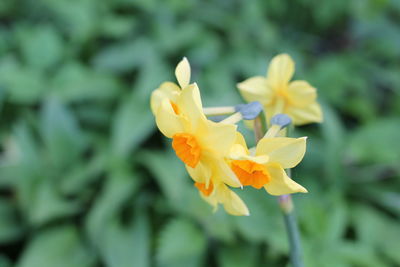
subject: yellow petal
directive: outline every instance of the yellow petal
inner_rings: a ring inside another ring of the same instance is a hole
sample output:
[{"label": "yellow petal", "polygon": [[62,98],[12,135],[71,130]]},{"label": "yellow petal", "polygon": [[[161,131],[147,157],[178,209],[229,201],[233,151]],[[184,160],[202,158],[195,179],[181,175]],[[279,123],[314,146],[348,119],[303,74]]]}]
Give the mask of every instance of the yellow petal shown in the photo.
[{"label": "yellow petal", "polygon": [[197,132],[199,127],[206,127],[205,122],[206,124],[206,118],[203,112],[199,89],[196,84],[192,84],[182,90],[180,96],[177,101],[177,104],[179,108],[181,113],[186,117],[191,127],[191,132]]},{"label": "yellow petal", "polygon": [[151,109],[154,115],[155,115],[158,109],[161,104],[162,100],[166,99],[166,98],[174,102],[176,102],[178,97],[181,92],[181,90],[175,83],[169,82],[163,82],[158,89],[154,90],[151,96]]},{"label": "yellow petal", "polygon": [[200,161],[196,166],[195,168],[192,168],[186,165],[185,165],[188,172],[190,176],[195,182],[204,183],[208,186],[209,182],[211,178],[211,169],[206,165],[202,162]]},{"label": "yellow petal", "polygon": [[287,91],[288,93],[288,97],[291,104],[298,107],[304,107],[315,102],[317,96],[316,89],[309,84],[308,82],[304,81],[294,81],[289,84],[289,86]]},{"label": "yellow petal", "polygon": [[275,162],[280,164],[284,168],[292,168],[296,166],[300,162],[304,156],[306,149],[306,137],[298,138],[277,137],[275,138],[265,138],[261,139],[257,145],[256,151],[256,155],[269,155],[269,162]]},{"label": "yellow petal", "polygon": [[291,117],[294,125],[302,125],[312,123],[319,123],[323,121],[323,117],[322,112],[320,105],[316,102],[313,103],[305,107],[300,108],[296,107],[290,106],[286,108],[285,113]]},{"label": "yellow petal", "polygon": [[247,152],[247,145],[245,139],[241,133],[240,132],[236,132],[236,137],[235,144],[238,144],[244,147]]},{"label": "yellow petal", "polygon": [[182,119],[178,116],[175,113],[168,99],[164,99],[161,103],[160,107],[159,107],[155,117],[156,119],[156,123],[160,131],[166,136],[170,138],[175,134],[178,133],[184,132],[183,124],[182,123]]},{"label": "yellow petal", "polygon": [[227,155],[230,149],[234,143],[237,137],[237,126],[232,124],[226,124],[218,123],[207,120],[207,134],[204,134],[204,138],[203,143],[207,144],[209,149],[222,156]]},{"label": "yellow petal", "polygon": [[189,63],[186,57],[184,57],[178,64],[176,68],[175,73],[176,77],[181,88],[183,89],[189,85],[190,81],[191,70],[190,67]]},{"label": "yellow petal", "polygon": [[243,98],[248,102],[258,101],[265,105],[269,104],[271,101],[272,92],[270,88],[267,87],[267,82],[265,77],[260,76],[256,76],[248,79],[242,82],[237,84],[237,86]]},{"label": "yellow petal", "polygon": [[272,105],[264,106],[265,113],[268,124],[273,116],[279,114],[284,113],[285,104],[284,99],[280,98],[276,98],[276,102],[275,100]]},{"label": "yellow petal", "polygon": [[249,154],[247,149],[242,145],[238,144],[235,144],[231,147],[229,157],[232,159],[237,160],[241,159],[243,156],[247,156]]},{"label": "yellow petal", "polygon": [[235,174],[228,165],[223,159],[221,159],[215,162],[216,166],[216,176],[215,178],[232,187],[242,187],[242,185],[239,180]]},{"label": "yellow petal", "polygon": [[274,88],[277,89],[281,88],[286,86],[292,77],[294,73],[294,62],[291,57],[287,54],[281,54],[274,57],[271,62],[268,69],[267,76],[268,84]]},{"label": "yellow petal", "polygon": [[220,184],[217,189],[218,190],[217,192],[218,202],[223,204],[224,208],[229,214],[237,216],[247,216],[249,215],[249,211],[247,207],[240,197],[226,186],[224,184]]},{"label": "yellow petal", "polygon": [[267,192],[272,195],[281,195],[295,193],[299,192],[304,193],[309,192],[303,187],[299,184],[294,181],[286,175],[286,173],[282,167],[277,164],[268,164],[266,166],[269,173],[271,177],[271,181],[267,183],[264,187]]}]

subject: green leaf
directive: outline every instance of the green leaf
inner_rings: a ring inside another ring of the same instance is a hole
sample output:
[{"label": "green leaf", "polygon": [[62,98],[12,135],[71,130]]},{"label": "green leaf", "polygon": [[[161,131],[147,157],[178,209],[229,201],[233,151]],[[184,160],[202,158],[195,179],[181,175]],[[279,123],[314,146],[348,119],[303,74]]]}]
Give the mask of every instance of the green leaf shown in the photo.
[{"label": "green leaf", "polygon": [[79,155],[80,152],[84,149],[85,141],[85,137],[81,131],[73,114],[69,109],[58,100],[54,98],[50,98],[45,102],[41,112],[41,131],[47,148],[49,153],[49,161],[59,164],[66,164],[75,161]]},{"label": "green leaf", "polygon": [[103,242],[100,244],[103,257],[107,267],[128,267],[133,266],[142,267],[146,267],[150,266],[150,223],[147,216],[143,213],[141,211],[131,224],[125,226],[115,219],[103,229]]},{"label": "green leaf", "polygon": [[[296,205],[299,217],[303,227],[305,235],[312,237],[316,240],[323,239],[323,242],[330,242],[332,243],[342,239],[348,225],[349,217],[345,202],[339,194],[329,193],[322,194],[318,192],[318,189],[314,188],[310,193],[300,198]],[[329,209],[329,213],[325,212]],[[314,218],[311,220],[308,218]]]},{"label": "green leaf", "polygon": [[138,181],[137,177],[127,170],[125,166],[112,170],[111,174],[108,176],[102,191],[98,197],[94,205],[89,212],[85,222],[85,227],[90,239],[94,245],[98,246],[105,226],[115,217],[120,213],[123,205],[135,192],[138,188]]},{"label": "green leaf", "polygon": [[40,25],[40,24],[33,27],[25,27],[17,32],[20,48],[24,59],[31,69],[43,69],[48,68],[53,66],[60,60],[63,55],[63,41],[57,32],[52,25]]},{"label": "green leaf", "polygon": [[52,94],[66,101],[102,100],[113,98],[120,90],[120,86],[116,79],[108,73],[94,71],[86,67],[82,64],[78,62],[73,61],[66,63],[59,69],[51,80]]},{"label": "green leaf", "polygon": [[141,156],[139,160],[153,175],[156,179],[162,191],[167,198],[172,204],[177,203],[183,203],[183,195],[185,191],[189,190],[189,178],[187,174],[183,163],[170,150],[167,152],[143,151],[139,153]]},{"label": "green leaf", "polygon": [[160,266],[201,266],[202,258],[203,258],[206,246],[206,240],[202,232],[194,225],[191,222],[184,219],[176,219],[169,222],[162,231],[160,235],[157,253],[157,261]]},{"label": "green leaf", "polygon": [[62,25],[64,25],[63,29],[71,38],[73,42],[79,43],[89,39],[94,35],[95,31],[98,26],[98,23],[101,18],[101,13],[97,2],[90,0],[73,1],[65,0],[54,1],[50,0],[44,0],[40,2],[42,2],[44,10],[49,10],[51,15],[52,13],[56,20],[56,21]]},{"label": "green leaf", "polygon": [[[4,200],[0,198],[0,218],[2,218],[0,221],[0,244],[9,242],[15,240],[20,237],[23,233],[23,229],[20,220],[19,222],[16,215],[16,211],[9,201]],[[0,267],[1,265],[1,256],[0,258]]]},{"label": "green leaf", "polygon": [[1,254],[0,255],[0,267],[11,267],[12,265],[11,266],[11,261]]},{"label": "green leaf", "polygon": [[398,142],[398,137],[400,130],[400,120],[396,118],[385,118],[361,127],[356,131],[354,133],[350,140],[350,144],[348,150],[348,154],[351,160],[362,163],[390,163],[395,165],[396,167],[398,162],[400,162],[400,142]]},{"label": "green leaf", "polygon": [[107,160],[106,151],[101,150],[91,159],[87,162],[78,164],[70,169],[63,178],[60,185],[61,191],[65,194],[78,194],[88,189],[93,190],[93,188],[89,187],[91,183],[101,178],[101,175],[105,168],[107,164]]},{"label": "green leaf", "polygon": [[381,212],[368,206],[362,205],[357,205],[353,210],[353,219],[354,221],[356,234],[361,242],[370,246],[384,254],[400,265],[400,255],[395,251],[399,251],[400,247],[398,240],[400,234],[400,230],[398,227],[398,222],[388,217],[388,216]]},{"label": "green leaf", "polygon": [[149,102],[139,99],[134,95],[122,101],[115,114],[112,129],[112,133],[111,142],[114,155],[125,157],[132,151],[136,149],[139,144],[151,133],[155,126],[154,120],[150,109]]},{"label": "green leaf", "polygon": [[142,38],[131,41],[115,44],[106,48],[102,50],[95,56],[93,60],[93,64],[97,69],[111,71],[117,73],[121,73],[131,71],[145,63],[147,58],[151,55],[149,50],[153,45],[148,39]]},{"label": "green leaf", "polygon": [[104,35],[115,38],[122,38],[126,36],[136,28],[138,23],[135,23],[135,17],[133,16],[111,16],[104,18],[102,21],[102,30],[104,34]]},{"label": "green leaf", "polygon": [[29,188],[25,188],[26,191],[30,190],[30,202],[26,204],[28,211],[30,222],[35,225],[40,225],[55,219],[66,217],[70,216],[77,213],[80,209],[80,207],[76,201],[68,200],[62,196],[55,188],[55,183],[50,179],[42,179],[42,181],[36,181]]},{"label": "green leaf", "polygon": [[225,247],[221,247],[218,256],[218,266],[223,267],[254,267],[259,266],[257,260],[259,256],[257,249],[257,247],[253,244],[239,243],[238,245],[234,246]]},{"label": "green leaf", "polygon": [[89,267],[94,266],[94,260],[93,256],[90,252],[84,245],[80,239],[77,229],[74,226],[68,225],[66,226],[61,226],[40,232],[31,240],[29,242],[23,252],[16,266],[17,267],[41,267],[45,266],[60,267],[68,267],[72,266],[77,267]]},{"label": "green leaf", "polygon": [[231,218],[235,221],[238,231],[248,242],[257,243],[264,241],[268,241],[272,248],[270,252],[272,254],[287,252],[288,248],[284,226],[284,221],[275,198],[270,196],[263,190],[258,190],[251,188],[246,188],[246,190],[241,191],[235,190],[247,205],[250,211],[250,216],[235,217]]},{"label": "green leaf", "polygon": [[20,103],[27,104],[34,103],[41,99],[42,96],[46,94],[49,88],[48,87],[47,81],[44,76],[44,74],[36,69],[30,68],[23,66],[12,56],[4,57],[0,62],[0,86],[5,88],[5,90],[10,96],[11,102],[16,103]]}]

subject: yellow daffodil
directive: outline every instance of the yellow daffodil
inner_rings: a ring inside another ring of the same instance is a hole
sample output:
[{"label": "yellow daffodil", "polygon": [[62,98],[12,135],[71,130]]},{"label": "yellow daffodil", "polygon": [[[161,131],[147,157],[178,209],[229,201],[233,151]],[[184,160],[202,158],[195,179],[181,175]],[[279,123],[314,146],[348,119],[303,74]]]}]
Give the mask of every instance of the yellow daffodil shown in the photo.
[{"label": "yellow daffodil", "polygon": [[215,123],[207,119],[203,113],[201,100],[199,90],[196,84],[192,84],[185,87],[176,99],[176,108],[171,104],[168,98],[162,100],[156,114],[156,122],[159,129],[164,135],[172,139],[172,146],[175,151],[178,158],[188,166],[205,174],[204,178],[208,188],[214,168],[225,175],[221,175],[221,182],[234,187],[241,186],[240,182],[224,160],[228,155],[230,148],[234,144],[236,136],[236,125],[230,124]]},{"label": "yellow daffodil", "polygon": [[168,99],[175,112],[178,113],[176,102],[181,92],[181,90],[189,86],[191,73],[190,65],[185,56],[178,64],[175,70],[175,75],[178,81],[179,86],[172,82],[166,82],[162,83],[158,89],[154,90],[151,96],[151,109],[154,115],[155,115],[161,103],[164,99]]},{"label": "yellow daffodil", "polygon": [[204,169],[195,169],[188,167],[187,168],[190,175],[195,182],[194,186],[198,189],[202,198],[207,202],[214,207],[214,212],[218,209],[218,204],[222,204],[224,208],[229,214],[239,216],[248,216],[249,212],[247,207],[240,197],[227,186],[223,183],[221,178],[225,175],[219,168],[213,168],[211,171],[211,178],[208,183],[205,178],[208,174],[204,173]]},{"label": "yellow daffodil", "polygon": [[323,119],[320,105],[316,101],[317,96],[316,89],[307,82],[302,80],[294,81],[290,81],[293,76],[295,68],[295,64],[289,55],[285,54],[280,54],[271,60],[266,77],[258,76],[250,78],[238,84],[239,91],[245,100],[249,102],[258,101],[262,103],[265,109],[268,122],[272,116],[281,113],[287,114],[293,121],[294,125],[301,125],[316,122],[322,122]]},{"label": "yellow daffodil", "polygon": [[284,169],[295,167],[302,159],[305,153],[306,147],[306,138],[289,138],[285,137],[263,138],[258,142],[255,150],[250,152],[247,147],[243,137],[239,133],[236,144],[232,147],[230,155],[231,160],[230,165],[232,169],[244,186],[252,186],[258,189],[264,187],[267,192],[272,195],[281,195],[299,192],[306,193],[306,189],[288,177]]}]

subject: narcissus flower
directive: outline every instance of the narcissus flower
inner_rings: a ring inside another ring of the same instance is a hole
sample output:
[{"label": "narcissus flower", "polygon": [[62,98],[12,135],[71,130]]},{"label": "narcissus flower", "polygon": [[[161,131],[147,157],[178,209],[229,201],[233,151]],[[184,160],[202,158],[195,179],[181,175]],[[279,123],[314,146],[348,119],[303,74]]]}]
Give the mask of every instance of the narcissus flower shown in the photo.
[{"label": "narcissus flower", "polygon": [[175,70],[175,75],[178,81],[179,85],[172,82],[166,82],[162,83],[158,89],[154,90],[151,96],[151,109],[154,115],[155,115],[161,103],[165,99],[169,99],[170,104],[173,108],[176,113],[179,113],[176,103],[179,96],[181,92],[181,90],[189,86],[190,81],[191,71],[190,66],[188,60],[184,57],[178,64]]},{"label": "narcissus flower", "polygon": [[230,165],[232,169],[244,186],[252,186],[257,189],[264,188],[270,195],[281,195],[299,192],[306,193],[306,189],[288,177],[284,169],[295,167],[302,159],[305,153],[306,147],[306,138],[288,138],[284,137],[262,138],[257,145],[255,151],[250,152],[247,147],[243,138],[238,133],[237,143],[231,148],[230,159],[231,157]]},{"label": "narcissus flower", "polygon": [[235,143],[237,125],[217,123],[211,121],[206,118],[202,111],[202,105],[199,90],[195,83],[184,88],[176,99],[175,108],[170,104],[170,100],[166,98],[162,100],[160,105],[156,113],[156,122],[159,129],[166,137],[172,138],[172,146],[175,151],[177,156],[189,167],[200,171],[205,175],[204,179],[207,186],[211,179],[213,170],[216,169],[221,173],[221,181],[226,184],[235,187],[241,186],[240,182],[224,160],[224,158],[228,156],[230,148]]},{"label": "narcissus flower", "polygon": [[205,169],[193,169],[187,166],[187,169],[190,175],[195,182],[194,186],[198,189],[202,198],[214,207],[214,211],[216,211],[218,207],[218,204],[222,204],[224,208],[229,214],[239,216],[248,216],[249,212],[248,208],[238,195],[222,182],[221,177],[223,177],[224,173],[221,173],[221,170],[217,168],[213,168],[211,171],[211,179],[206,180],[207,174],[203,172]]},{"label": "narcissus flower", "polygon": [[237,85],[241,94],[247,102],[258,101],[262,103],[266,112],[268,121],[273,116],[279,113],[283,113],[289,115],[293,121],[294,125],[301,125],[316,122],[322,122],[323,119],[320,105],[316,101],[317,96],[316,89],[307,82],[302,80],[294,81],[290,82],[294,73],[295,65],[290,56],[286,54],[280,54],[271,60],[266,77],[258,76],[250,78]]}]

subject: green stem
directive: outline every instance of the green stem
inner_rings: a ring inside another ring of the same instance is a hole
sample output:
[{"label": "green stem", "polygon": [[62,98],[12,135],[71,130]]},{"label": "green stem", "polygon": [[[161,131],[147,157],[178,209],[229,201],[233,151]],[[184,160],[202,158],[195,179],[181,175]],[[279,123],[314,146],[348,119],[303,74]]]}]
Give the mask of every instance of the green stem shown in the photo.
[{"label": "green stem", "polygon": [[[302,253],[300,235],[297,220],[294,211],[294,207],[291,195],[283,195],[278,197],[279,201],[280,207],[283,213],[286,231],[288,235],[288,238],[290,246],[290,259],[293,267],[304,267],[302,257]],[[255,135],[257,144],[264,135],[265,131],[262,126],[260,116],[255,120],[254,127]],[[273,137],[277,135],[280,130],[276,131],[274,128],[275,125],[272,125],[266,134],[267,137]],[[286,171],[289,177],[291,176],[291,169],[287,169]],[[288,135],[290,129],[287,129],[286,135]]]},{"label": "green stem", "polygon": [[[297,219],[295,215],[294,209],[294,205],[292,200],[291,195],[281,195],[279,199],[280,206],[283,213],[286,230],[288,234],[288,238],[290,246],[290,259],[293,267],[304,267],[302,256],[301,242]],[[292,127],[287,127],[286,135],[288,136],[291,131],[293,130]],[[291,177],[291,168],[286,170],[288,176]]]},{"label": "green stem", "polygon": [[288,236],[290,247],[290,259],[293,267],[303,267],[302,252],[301,247],[301,243],[297,220],[294,212],[294,208],[292,200],[290,195],[284,195],[279,197],[280,206],[283,212],[284,219],[286,230]]}]

